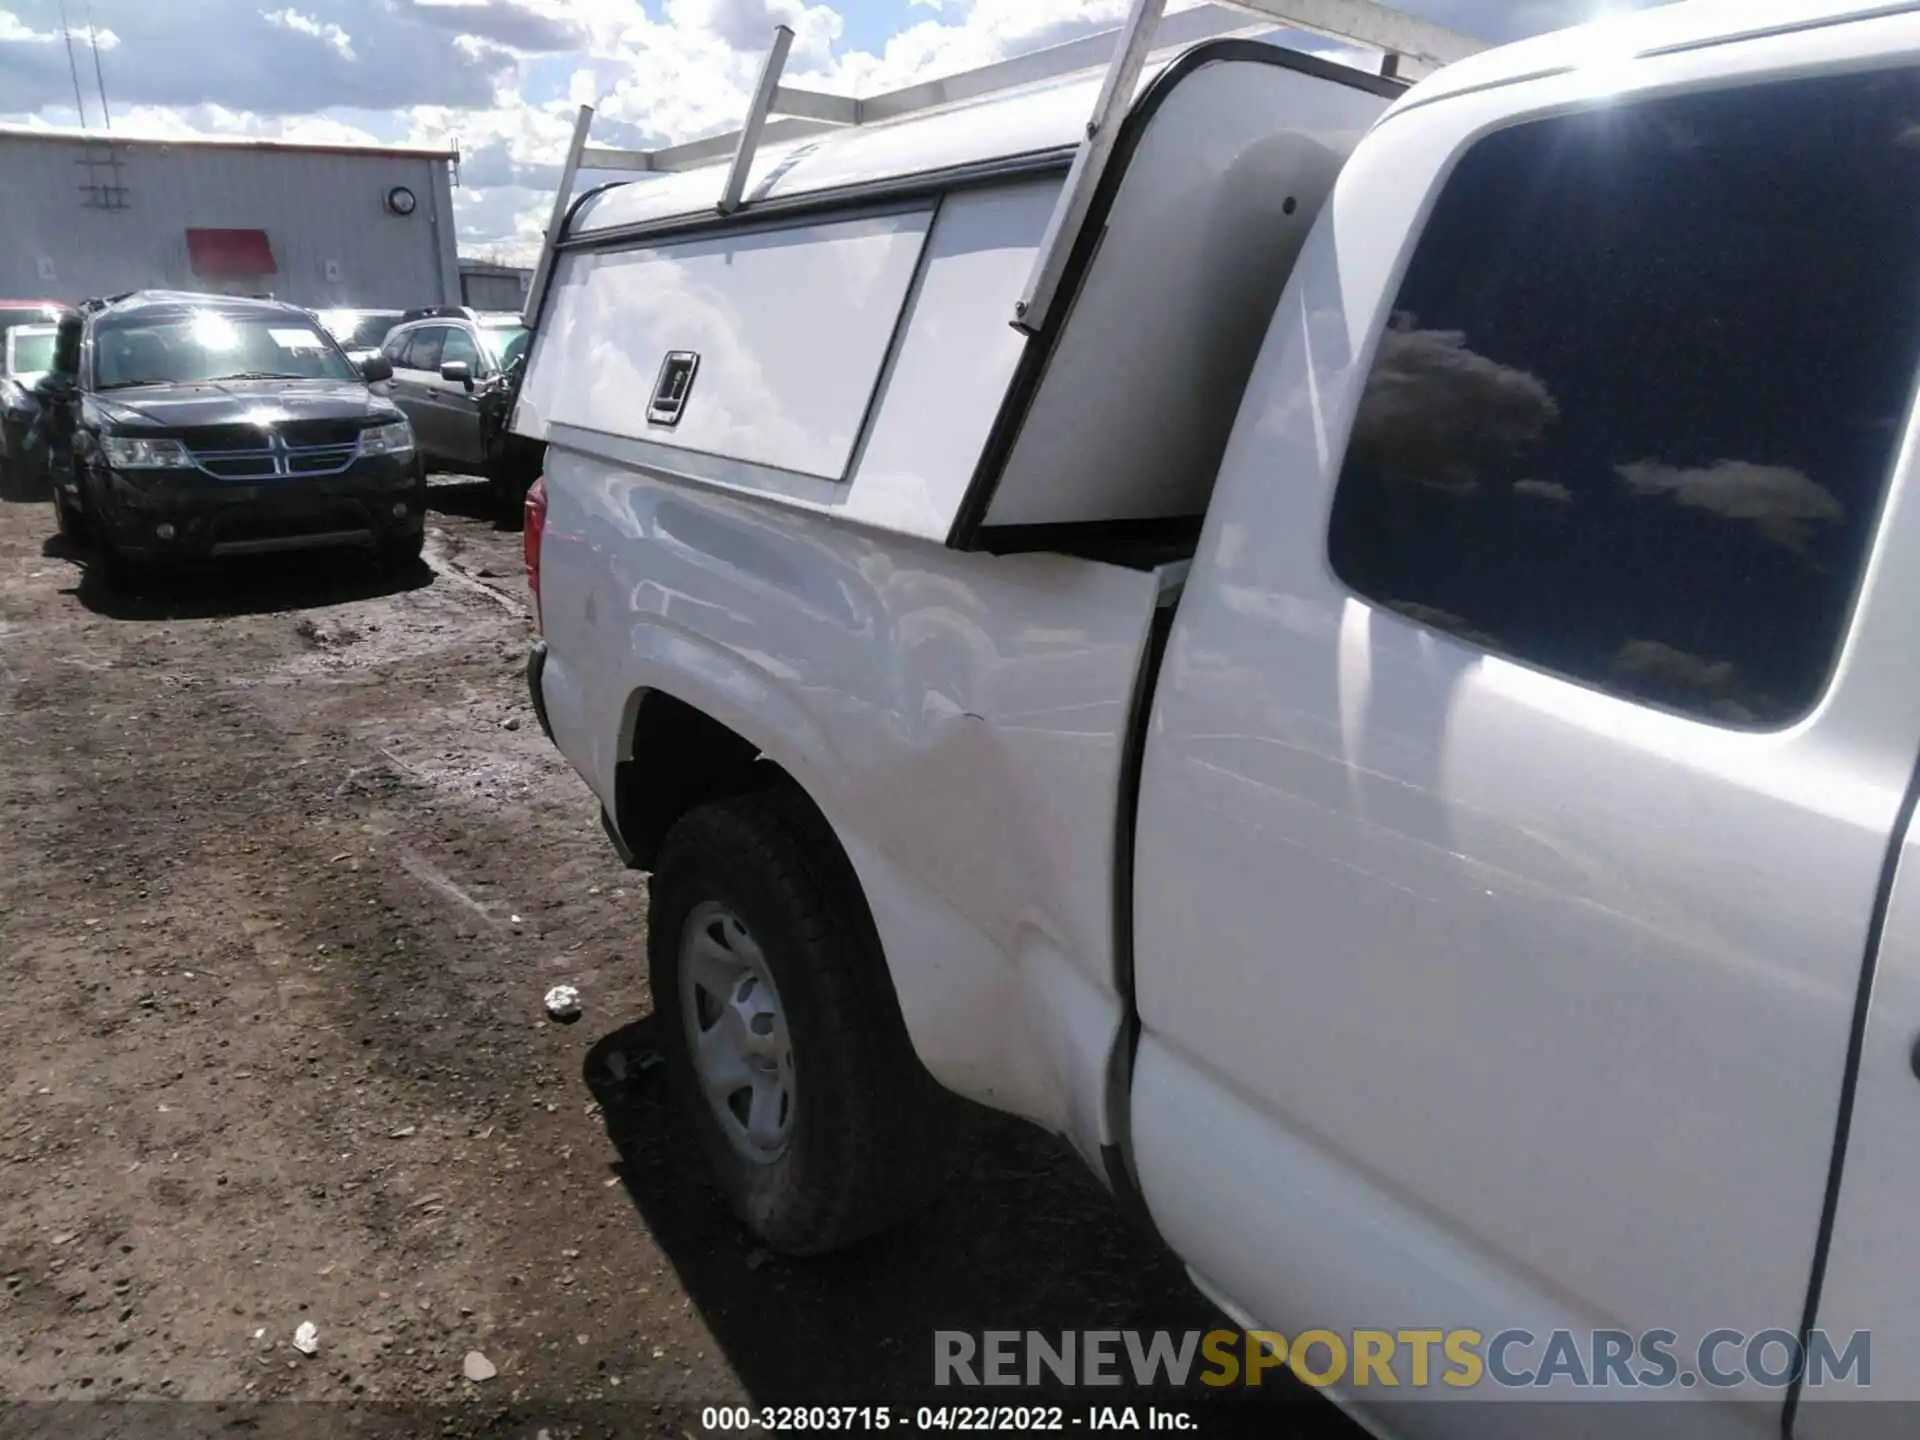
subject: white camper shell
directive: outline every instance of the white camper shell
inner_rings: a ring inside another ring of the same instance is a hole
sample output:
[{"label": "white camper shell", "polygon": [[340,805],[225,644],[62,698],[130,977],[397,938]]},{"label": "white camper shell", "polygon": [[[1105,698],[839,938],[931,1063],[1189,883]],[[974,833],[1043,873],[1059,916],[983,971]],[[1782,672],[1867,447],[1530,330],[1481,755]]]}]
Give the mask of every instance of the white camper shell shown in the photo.
[{"label": "white camper shell", "polygon": [[[562,215],[528,305],[537,335],[513,428],[556,449],[966,550],[1062,550],[1146,566],[1191,550],[1248,371],[1293,261],[1342,163],[1415,72],[1477,47],[1371,5],[1294,6],[1317,24],[1338,11],[1353,38],[1388,47],[1378,74],[1248,37],[1249,14],[1220,5],[1182,13],[1155,30],[1159,5],[1141,0],[1126,30],[893,96],[855,102],[778,87],[788,35],[780,34],[742,134],[646,156],[586,149],[584,112],[566,182],[579,164],[658,171],[735,154],[723,184],[717,164],[591,191]],[[1263,0],[1254,30],[1271,31],[1284,6]],[[803,118],[766,122],[775,104]]]},{"label": "white camper shell", "polygon": [[[730,167],[613,190],[578,205],[559,245],[527,409],[552,442],[527,541],[537,622],[527,678],[540,725],[594,793],[621,860],[648,875],[648,981],[670,1078],[731,1209],[771,1249],[809,1255],[872,1233],[936,1189],[953,1135],[934,1085],[1063,1135],[1241,1328],[1344,1345],[1324,1381],[1382,1433],[1459,1440],[1574,1435],[1885,1440],[1910,1434],[1920,1387],[1920,1304],[1911,1274],[1920,992],[1920,570],[1920,249],[1920,0],[1691,0],[1451,64],[1361,138],[1323,202],[1322,172],[1387,100],[1375,78],[1218,39],[1150,59],[1138,25],[1108,45],[1120,64],[876,123],[889,96],[773,155],[768,109],[833,111],[768,79]],[[1430,1368],[1407,1323],[1517,1340],[1506,1371]],[[1383,1333],[1401,1367],[1370,1379],[1359,1337]],[[1617,1338],[1650,1342],[1620,1379]],[[632,167],[673,172],[686,149]]]}]

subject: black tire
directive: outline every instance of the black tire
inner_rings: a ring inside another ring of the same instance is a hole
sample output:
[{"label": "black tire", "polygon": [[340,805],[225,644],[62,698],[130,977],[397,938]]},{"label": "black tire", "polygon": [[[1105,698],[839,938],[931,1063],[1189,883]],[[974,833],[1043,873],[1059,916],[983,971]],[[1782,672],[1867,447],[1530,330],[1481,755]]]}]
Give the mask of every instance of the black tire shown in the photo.
[{"label": "black tire", "polygon": [[496,437],[489,448],[482,468],[489,485],[489,498],[496,528],[509,532],[519,530],[523,522],[525,497],[530,484],[515,461],[515,450],[509,438],[503,434]]},{"label": "black tire", "polygon": [[52,475],[43,451],[26,451],[20,438],[14,437],[0,453],[0,498],[10,502],[32,503],[48,499],[52,493]]},{"label": "black tire", "polygon": [[[796,1256],[826,1253],[881,1230],[925,1202],[941,1179],[958,1131],[958,1103],[935,1086],[912,1050],[876,931],[854,874],[830,832],[802,796],[787,788],[730,798],[695,810],[676,823],[662,845],[650,884],[648,952],[651,984],[673,1088],[707,1155],[718,1185],[741,1220],[771,1249]],[[702,1091],[682,1010],[681,942],[696,911],[718,903],[741,920],[770,970],[792,1055],[792,1126],[778,1157],[754,1160],[740,1153]]]},{"label": "black tire", "polygon": [[126,595],[137,595],[150,588],[156,574],[151,565],[130,558],[96,529],[93,548],[93,566],[108,592]]},{"label": "black tire", "polygon": [[382,542],[379,553],[380,564],[391,574],[402,574],[417,568],[422,560],[424,548],[424,531],[420,531]]},{"label": "black tire", "polygon": [[493,472],[489,477],[490,497],[496,526],[500,531],[513,532],[521,530],[524,520],[524,508],[527,486],[520,483],[517,477],[502,470]]},{"label": "black tire", "polygon": [[86,526],[83,518],[73,506],[69,504],[57,487],[54,492],[54,504],[57,533],[70,543],[77,543],[85,538]]}]

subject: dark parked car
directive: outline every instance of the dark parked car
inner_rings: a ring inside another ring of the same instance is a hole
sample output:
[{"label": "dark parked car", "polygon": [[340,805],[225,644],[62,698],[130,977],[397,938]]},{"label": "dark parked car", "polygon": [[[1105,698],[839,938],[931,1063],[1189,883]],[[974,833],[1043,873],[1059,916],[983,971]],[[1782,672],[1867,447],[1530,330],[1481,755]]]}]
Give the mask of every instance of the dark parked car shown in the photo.
[{"label": "dark parked car", "polygon": [[57,323],[50,322],[42,324],[17,324],[7,329],[0,347],[0,373],[17,383],[29,386],[50,368],[58,331]]},{"label": "dark parked car", "polygon": [[72,308],[62,302],[50,300],[0,299],[0,350],[3,350],[8,332],[17,326],[38,326],[55,324],[63,315],[72,313]]},{"label": "dark parked car", "polygon": [[319,547],[357,547],[398,568],[418,561],[423,541],[426,478],[410,424],[394,405],[368,388],[390,373],[382,356],[356,368],[309,312],[277,302],[161,292],[140,292],[88,305],[62,326],[63,360],[38,386],[52,460],[56,507],[62,534],[86,537],[110,583],[140,565]]},{"label": "dark parked car", "polygon": [[402,320],[404,311],[388,309],[330,309],[316,312],[322,324],[355,363],[361,363],[379,351],[388,333]]},{"label": "dark parked car", "polygon": [[518,517],[526,493],[542,463],[545,447],[510,434],[507,428],[531,334],[517,314],[441,306],[399,326],[388,335],[382,351],[395,370],[390,388],[393,400],[410,417],[429,465],[487,477],[493,489],[498,514],[509,523]]},{"label": "dark parked car", "polygon": [[52,351],[55,323],[72,308],[56,301],[0,300],[0,498],[13,500],[44,498],[46,482],[44,451],[34,452],[25,443],[36,411],[30,392]]},{"label": "dark parked car", "polygon": [[47,480],[43,449],[35,450],[27,443],[38,411],[32,389],[50,365],[57,332],[55,324],[15,324],[0,334],[0,499],[17,500],[44,498]]}]

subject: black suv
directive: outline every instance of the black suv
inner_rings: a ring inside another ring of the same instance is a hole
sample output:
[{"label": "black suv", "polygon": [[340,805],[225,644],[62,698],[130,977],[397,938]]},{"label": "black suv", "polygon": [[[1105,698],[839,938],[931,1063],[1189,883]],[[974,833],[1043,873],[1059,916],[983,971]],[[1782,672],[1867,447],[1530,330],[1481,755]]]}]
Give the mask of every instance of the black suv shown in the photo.
[{"label": "black suv", "polygon": [[55,368],[35,386],[51,454],[58,521],[63,535],[91,538],[100,568],[110,582],[142,564],[320,547],[351,547],[373,552],[396,569],[416,564],[422,551],[426,476],[409,421],[393,404],[368,388],[392,373],[382,356],[356,367],[311,312],[279,302],[149,291],[88,303],[62,323]]}]

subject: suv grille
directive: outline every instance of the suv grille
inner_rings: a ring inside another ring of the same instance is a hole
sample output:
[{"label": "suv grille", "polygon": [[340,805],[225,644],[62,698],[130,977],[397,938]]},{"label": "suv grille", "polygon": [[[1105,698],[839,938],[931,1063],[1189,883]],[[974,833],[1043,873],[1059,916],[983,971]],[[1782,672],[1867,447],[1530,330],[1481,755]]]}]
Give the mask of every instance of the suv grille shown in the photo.
[{"label": "suv grille", "polygon": [[217,478],[237,480],[269,479],[308,475],[331,475],[346,470],[358,456],[358,430],[335,422],[305,422],[309,432],[323,425],[332,438],[323,443],[301,443],[283,427],[276,433],[241,427],[212,427],[191,437],[186,443],[198,467]]},{"label": "suv grille", "polygon": [[340,420],[284,420],[270,426],[243,424],[222,424],[197,427],[188,433],[186,444],[197,453],[262,450],[267,447],[275,434],[288,445],[297,447],[357,444],[360,428],[356,422]]},{"label": "suv grille", "polygon": [[230,451],[253,451],[263,449],[268,443],[269,432],[258,426],[233,424],[201,427],[192,431],[186,443],[196,455]]},{"label": "suv grille", "polygon": [[329,419],[325,420],[282,420],[275,427],[282,439],[290,446],[357,446],[360,426],[353,422]]}]

